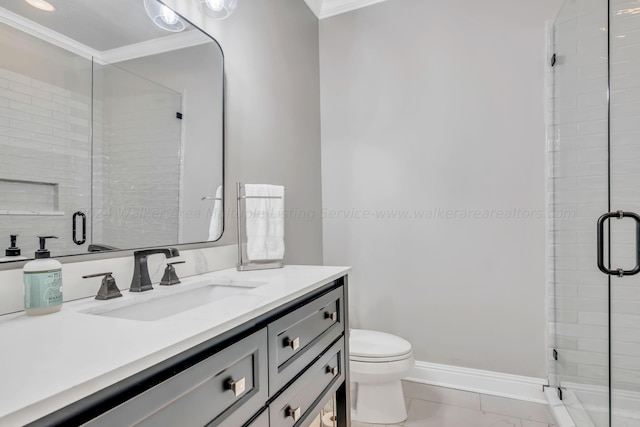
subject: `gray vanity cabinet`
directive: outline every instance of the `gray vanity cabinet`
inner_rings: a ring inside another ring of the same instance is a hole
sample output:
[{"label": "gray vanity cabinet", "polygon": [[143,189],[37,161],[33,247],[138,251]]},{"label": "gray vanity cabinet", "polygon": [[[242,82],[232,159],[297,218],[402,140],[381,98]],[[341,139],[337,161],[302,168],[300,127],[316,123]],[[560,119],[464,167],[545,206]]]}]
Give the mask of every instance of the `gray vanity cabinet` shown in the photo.
[{"label": "gray vanity cabinet", "polygon": [[263,406],[267,396],[267,376],[264,367],[267,361],[267,353],[266,330],[263,329],[197,364],[164,381],[85,424],[91,427],[135,426],[144,427],[172,426],[191,427],[201,427],[206,425],[232,427],[242,426]]},{"label": "gray vanity cabinet", "polygon": [[247,425],[243,427],[270,427],[269,424],[269,412],[268,408],[265,408],[260,414]]},{"label": "gray vanity cabinet", "polygon": [[348,427],[350,423],[348,348],[347,277],[342,277],[291,302],[276,308],[236,328],[186,351],[34,422],[29,426],[80,425],[92,427],[178,427],[305,427],[309,425],[327,400],[335,393],[338,427]]},{"label": "gray vanity cabinet", "polygon": [[292,384],[270,404],[270,427],[292,427],[296,425],[304,425],[305,421],[311,421],[319,409],[324,404],[325,397],[333,394],[344,377],[345,356],[344,351],[344,340],[342,337],[312,365]]},{"label": "gray vanity cabinet", "polygon": [[286,315],[274,321],[268,325],[269,346],[269,391],[272,396],[298,374],[344,333],[345,327],[344,323],[343,288],[340,287],[308,303]]}]

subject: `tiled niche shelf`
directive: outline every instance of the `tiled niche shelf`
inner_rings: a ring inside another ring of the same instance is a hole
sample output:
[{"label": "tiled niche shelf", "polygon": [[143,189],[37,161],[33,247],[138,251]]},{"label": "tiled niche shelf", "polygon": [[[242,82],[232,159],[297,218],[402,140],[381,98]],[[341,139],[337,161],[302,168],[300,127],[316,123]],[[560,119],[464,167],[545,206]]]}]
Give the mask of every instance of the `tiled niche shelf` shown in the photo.
[{"label": "tiled niche shelf", "polygon": [[58,184],[54,183],[14,180],[0,178],[0,215],[18,215],[61,216],[65,213],[58,210]]}]

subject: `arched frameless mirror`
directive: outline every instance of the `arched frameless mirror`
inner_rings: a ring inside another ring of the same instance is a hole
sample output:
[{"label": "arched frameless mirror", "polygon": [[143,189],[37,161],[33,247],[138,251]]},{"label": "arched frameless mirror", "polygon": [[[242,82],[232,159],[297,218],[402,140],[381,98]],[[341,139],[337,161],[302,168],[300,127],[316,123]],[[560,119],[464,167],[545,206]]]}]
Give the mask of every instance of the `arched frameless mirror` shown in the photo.
[{"label": "arched frameless mirror", "polygon": [[[37,246],[36,235],[56,235],[61,237],[50,245],[54,256],[84,254],[91,250],[127,249],[218,240],[223,230],[223,54],[216,41],[163,5],[160,18],[151,17],[148,8],[160,5],[156,0],[37,0],[42,10],[23,0],[5,2],[0,9],[0,211],[0,250],[9,245],[9,235],[17,234],[22,254],[31,257]],[[157,23],[173,24],[170,31]]]}]

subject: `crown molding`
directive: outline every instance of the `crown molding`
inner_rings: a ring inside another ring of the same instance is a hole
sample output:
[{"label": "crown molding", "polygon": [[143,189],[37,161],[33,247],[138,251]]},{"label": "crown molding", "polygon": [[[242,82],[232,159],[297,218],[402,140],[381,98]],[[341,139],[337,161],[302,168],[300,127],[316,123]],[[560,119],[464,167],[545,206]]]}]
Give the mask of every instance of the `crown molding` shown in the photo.
[{"label": "crown molding", "polygon": [[322,0],[304,0],[307,5],[318,18],[320,17],[322,4]]},{"label": "crown molding", "polygon": [[10,11],[0,7],[0,23],[4,23],[24,32],[89,60],[93,59],[100,64],[115,63],[127,60],[143,57],[207,43],[212,40],[196,29],[183,32],[105,51],[99,51],[92,48],[39,24],[38,24]]},{"label": "crown molding", "polygon": [[0,22],[11,26],[26,33],[39,38],[54,45],[88,59],[95,57],[100,57],[100,52],[59,33],[25,18],[8,10],[0,7]]},{"label": "crown molding", "polygon": [[199,45],[211,42],[212,40],[196,29],[187,31],[126,46],[101,52],[100,55],[102,60],[112,64],[119,62],[153,55]]},{"label": "crown molding", "polygon": [[354,10],[386,1],[387,0],[322,0],[321,2],[320,13],[315,14],[321,19],[327,18],[333,16]]}]

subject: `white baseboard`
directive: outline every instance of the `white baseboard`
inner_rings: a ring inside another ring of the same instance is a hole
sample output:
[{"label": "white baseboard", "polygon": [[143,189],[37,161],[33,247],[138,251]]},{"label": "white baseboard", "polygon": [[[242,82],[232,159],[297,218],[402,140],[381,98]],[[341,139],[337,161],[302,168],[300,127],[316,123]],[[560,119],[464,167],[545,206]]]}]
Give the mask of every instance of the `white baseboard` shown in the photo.
[{"label": "white baseboard", "polygon": [[548,383],[547,379],[528,377],[496,372],[446,365],[416,361],[413,371],[405,380],[415,382],[497,396],[544,404],[548,403],[543,389]]}]

